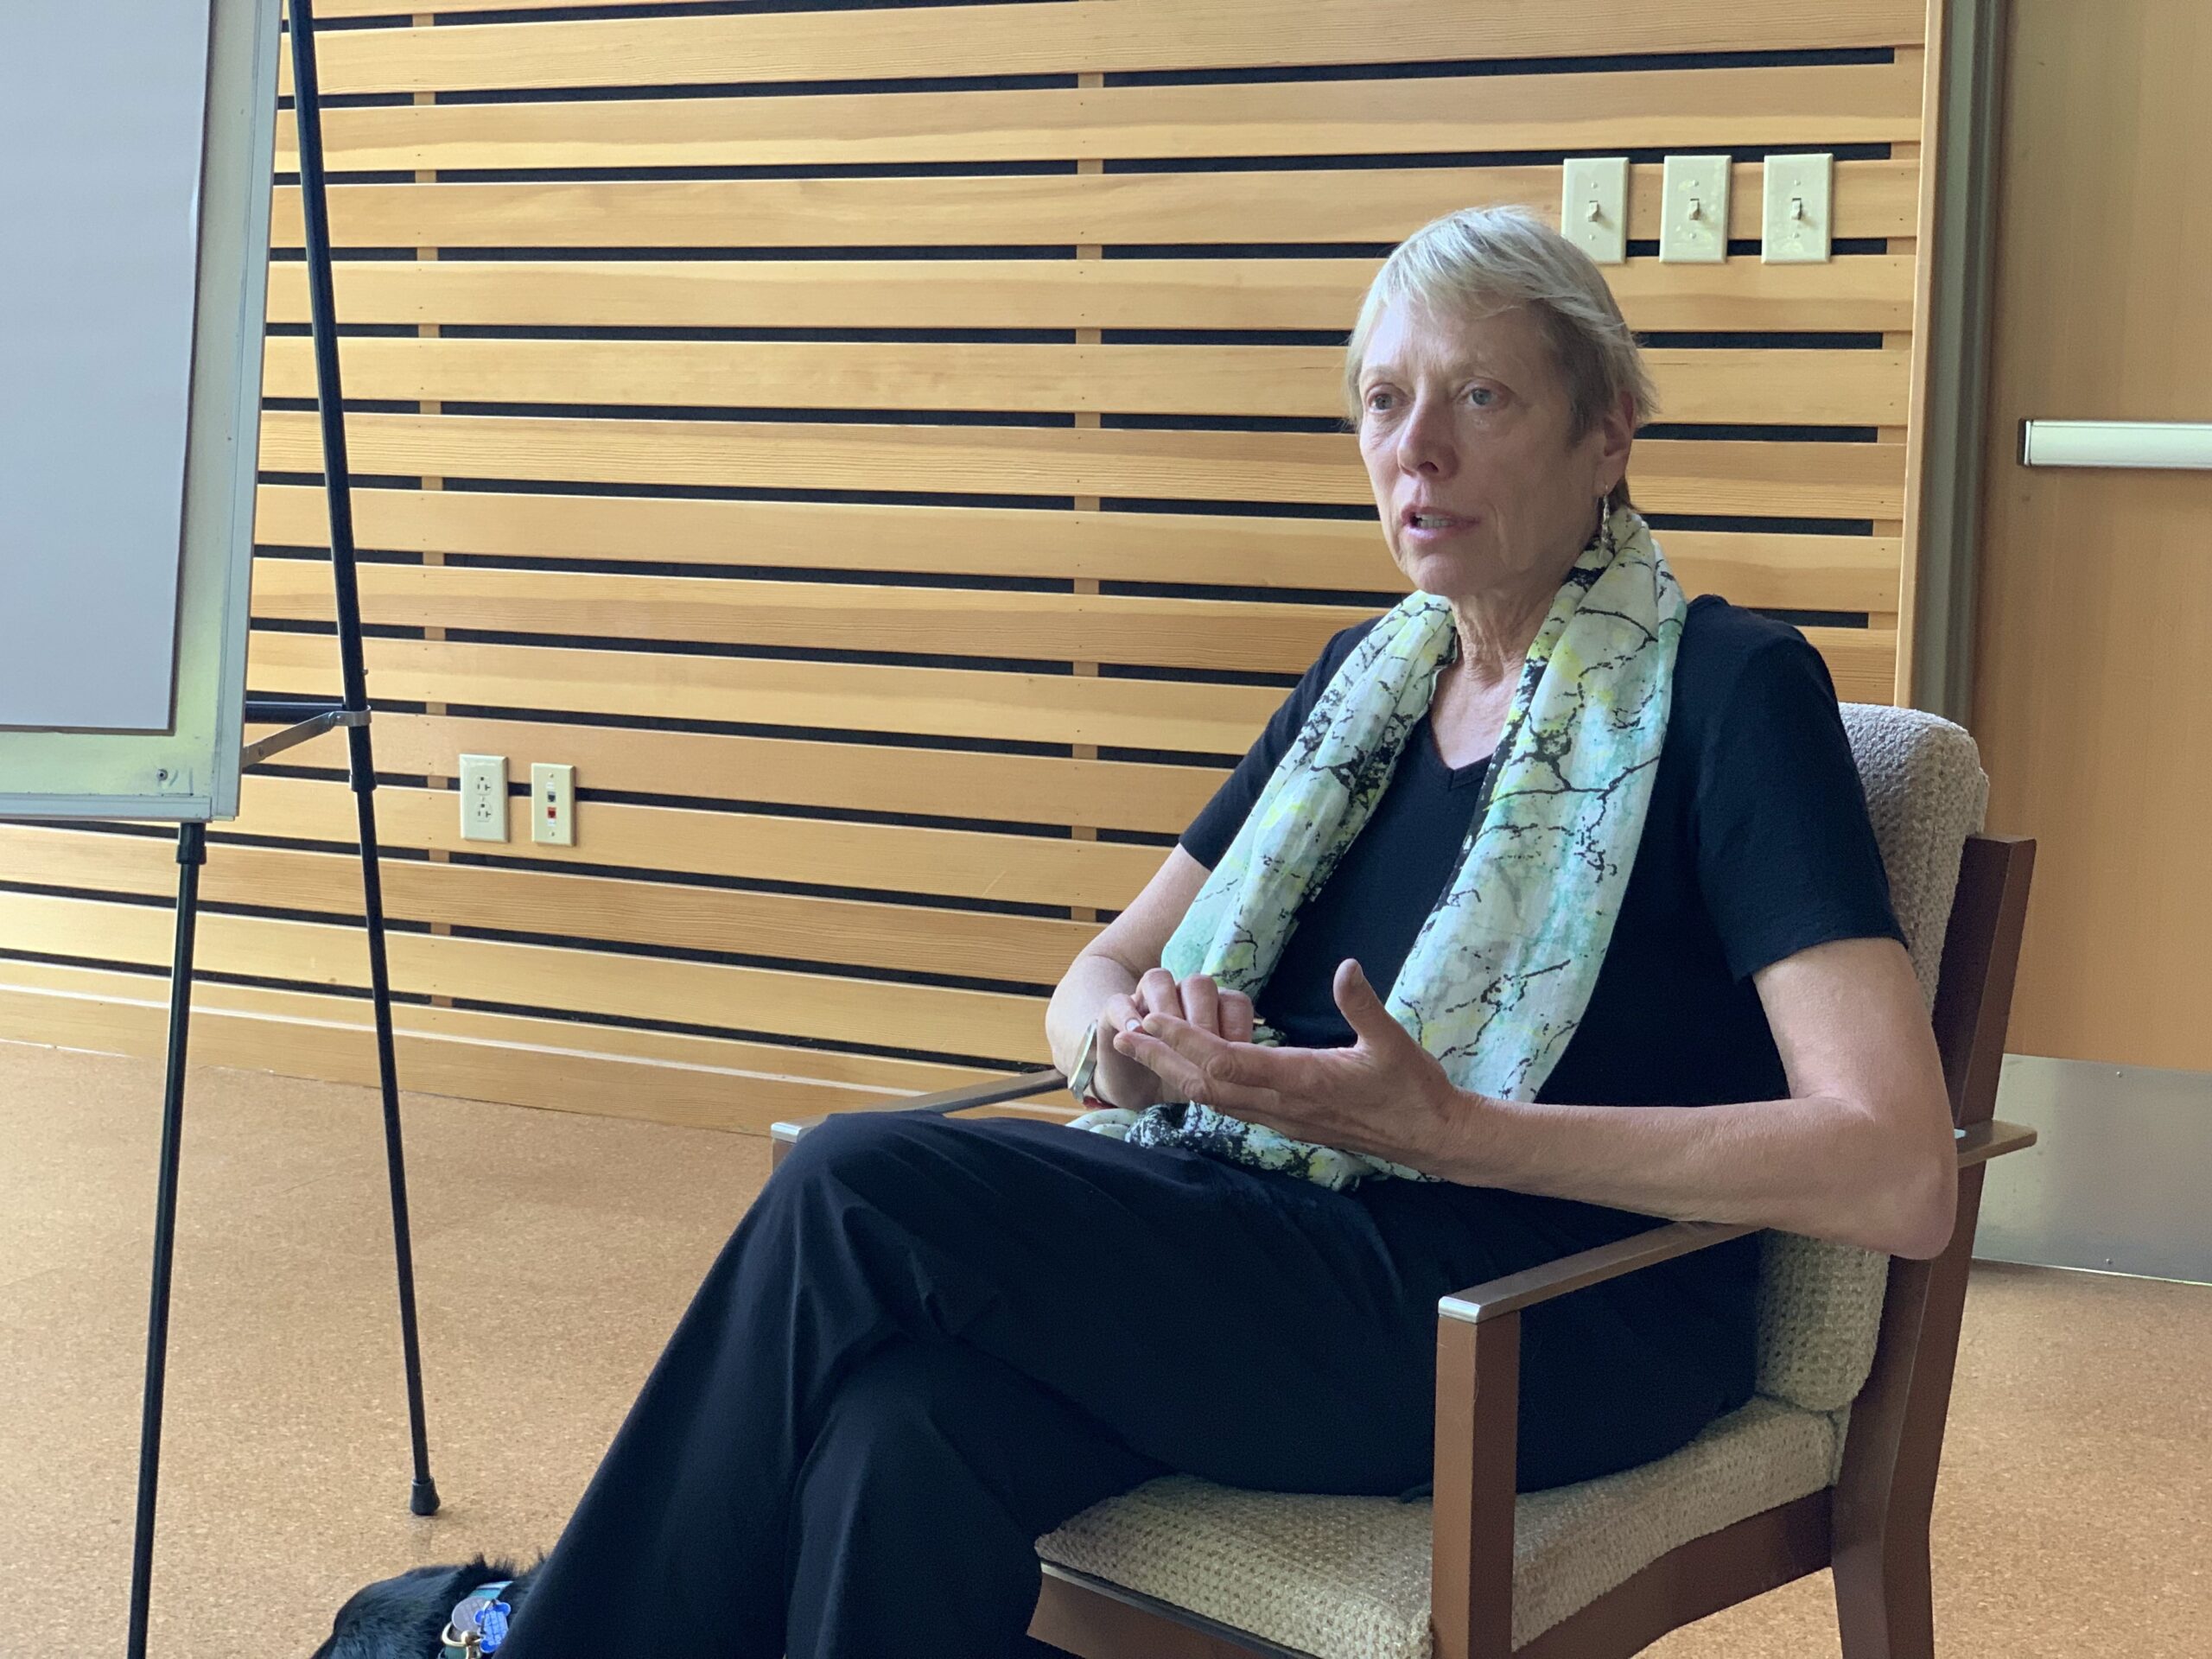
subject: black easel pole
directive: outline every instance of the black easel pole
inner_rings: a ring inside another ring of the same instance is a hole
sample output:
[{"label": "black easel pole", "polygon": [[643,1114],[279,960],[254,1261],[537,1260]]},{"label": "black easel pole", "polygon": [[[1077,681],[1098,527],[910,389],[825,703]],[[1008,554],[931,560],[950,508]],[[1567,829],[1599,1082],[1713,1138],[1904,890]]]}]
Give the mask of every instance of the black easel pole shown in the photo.
[{"label": "black easel pole", "polygon": [[130,1659],[143,1659],[146,1651],[171,1287],[199,879],[205,859],[205,825],[193,821],[180,827],[176,858],[180,868],[145,1373],[142,1409],[142,1432],[127,1650]]},{"label": "black easel pole", "polygon": [[[368,709],[334,292],[312,0],[290,0],[289,23],[294,72],[294,96],[306,255],[345,709],[362,714]],[[357,805],[374,1016],[393,1222],[403,1350],[413,1460],[410,1509],[419,1516],[435,1513],[440,1503],[429,1465],[403,1140],[400,1119],[373,791],[376,774],[366,720],[348,727],[350,779]]]}]

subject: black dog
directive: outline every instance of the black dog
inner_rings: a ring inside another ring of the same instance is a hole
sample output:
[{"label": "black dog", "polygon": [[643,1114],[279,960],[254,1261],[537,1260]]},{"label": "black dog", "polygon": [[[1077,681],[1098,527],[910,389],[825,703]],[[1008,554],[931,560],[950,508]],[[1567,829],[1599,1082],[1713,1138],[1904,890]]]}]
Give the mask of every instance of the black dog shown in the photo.
[{"label": "black dog", "polygon": [[334,1617],[332,1635],[315,1650],[313,1659],[439,1659],[442,1640],[455,1606],[482,1585],[511,1580],[499,1597],[518,1612],[537,1567],[521,1569],[480,1558],[467,1565],[424,1567],[366,1586],[347,1600]]}]

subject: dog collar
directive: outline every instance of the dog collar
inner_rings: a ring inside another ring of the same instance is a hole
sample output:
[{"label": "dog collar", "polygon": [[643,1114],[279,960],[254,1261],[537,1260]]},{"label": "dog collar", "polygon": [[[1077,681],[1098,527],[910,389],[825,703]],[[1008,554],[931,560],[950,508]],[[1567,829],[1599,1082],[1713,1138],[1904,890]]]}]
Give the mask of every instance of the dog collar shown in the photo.
[{"label": "dog collar", "polygon": [[495,1653],[506,1639],[512,1608],[499,1597],[513,1580],[500,1580],[480,1586],[456,1605],[442,1636],[439,1659],[479,1659]]}]

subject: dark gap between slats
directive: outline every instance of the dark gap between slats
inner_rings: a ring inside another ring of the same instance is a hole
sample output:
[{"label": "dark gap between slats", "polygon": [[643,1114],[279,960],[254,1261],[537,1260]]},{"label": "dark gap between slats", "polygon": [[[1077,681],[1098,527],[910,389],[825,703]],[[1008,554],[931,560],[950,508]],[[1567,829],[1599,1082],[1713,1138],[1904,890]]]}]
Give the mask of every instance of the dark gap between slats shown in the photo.
[{"label": "dark gap between slats", "polygon": [[[969,161],[672,165],[649,167],[599,167],[439,168],[433,188],[477,184],[594,184],[861,179],[938,179],[981,177],[1077,177],[1075,161],[979,160]],[[1672,154],[1726,154],[1739,163],[1757,163],[1770,155],[1802,153],[1802,145],[1637,148],[1606,146],[1573,149],[1445,151],[1104,158],[1101,170],[1107,175],[1371,171],[1475,170],[1557,166],[1567,160],[1589,155],[1624,156],[1633,164],[1657,165]],[[404,185],[416,182],[412,169],[329,169],[326,176],[334,188],[354,185]],[[1844,143],[1827,147],[1836,162],[1888,160],[1891,151],[1888,143]],[[275,182],[296,186],[296,173],[278,172]]]},{"label": "dark gap between slats", "polygon": [[[1078,86],[1078,76],[1072,72],[964,76],[944,75],[893,79],[673,83],[579,87],[498,88],[438,92],[440,106],[570,103],[620,103],[676,99],[731,99],[812,96],[873,96],[1004,91],[1073,90]],[[554,14],[541,11],[531,16],[541,22]]]},{"label": "dark gap between slats", "polygon": [[[658,327],[649,325],[501,325],[445,323],[440,326],[441,338],[476,340],[725,342],[743,343],[983,344],[1075,345],[1077,328],[804,327]],[[414,337],[415,324],[340,326],[341,336],[369,329]],[[286,329],[305,334],[307,325],[285,325]]]},{"label": "dark gap between slats", "polygon": [[[1109,175],[1327,171],[1484,169],[1512,167],[1557,166],[1570,159],[1586,156],[1625,156],[1632,164],[1661,164],[1669,154],[1724,154],[1742,163],[1759,162],[1770,155],[1804,154],[1805,145],[1679,146],[1649,148],[1609,145],[1564,149],[1487,150],[1457,152],[1366,152],[1335,155],[1107,158],[1102,170]],[[1890,144],[1861,143],[1826,145],[1822,149],[1838,162],[1890,160]]]},{"label": "dark gap between slats", "polygon": [[[1076,327],[872,327],[823,325],[777,327],[575,324],[493,324],[441,323],[439,337],[448,340],[551,341],[652,341],[754,343],[950,344],[1076,344]],[[1635,338],[1646,349],[1878,351],[1885,348],[1885,334],[1877,330],[1697,331],[1638,330]],[[1230,346],[1343,349],[1351,328],[1294,329],[1173,328],[1107,328],[1100,330],[1102,346]],[[340,322],[340,338],[418,338],[418,324],[394,322]],[[307,322],[271,321],[265,331],[272,338],[308,338],[312,328]]]},{"label": "dark gap between slats", "polygon": [[1893,47],[1873,47],[1568,55],[1406,63],[1291,66],[1160,71],[1109,72],[1104,78],[1106,86],[1192,86],[1351,79],[1527,76],[1579,73],[1605,73],[1751,67],[1833,67],[1891,64],[1896,59]]},{"label": "dark gap between slats", "polygon": [[451,26],[481,23],[521,23],[546,21],[607,21],[788,13],[895,10],[1032,3],[1028,0],[662,0],[658,3],[622,6],[582,4],[517,11],[493,7],[440,15],[433,22]]}]

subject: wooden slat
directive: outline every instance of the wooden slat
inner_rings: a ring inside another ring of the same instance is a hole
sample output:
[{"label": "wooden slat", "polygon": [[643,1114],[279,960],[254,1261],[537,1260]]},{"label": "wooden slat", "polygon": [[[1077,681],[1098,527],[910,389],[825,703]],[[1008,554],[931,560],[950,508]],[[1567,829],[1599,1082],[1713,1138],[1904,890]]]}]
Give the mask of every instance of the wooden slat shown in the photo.
[{"label": "wooden slat", "polygon": [[[1376,613],[1378,607],[1162,599],[569,573],[539,569],[370,564],[359,569],[365,620],[372,624],[679,643],[809,647],[854,652],[894,652],[991,658],[1017,647],[1027,658],[1087,660],[1172,668],[1301,674],[1332,635]],[[334,614],[327,567],[316,562],[270,559],[256,568],[254,613],[269,619],[330,620]]]},{"label": "wooden slat", "polygon": [[[1091,659],[1130,664],[1298,674],[1314,660],[1331,635],[1375,613],[1375,608],[784,582],[773,582],[460,567],[370,564],[359,570],[365,620],[369,623],[575,637],[995,658],[1014,652],[1039,660]],[[270,559],[256,568],[253,608],[261,618],[327,620],[334,616],[327,568],[318,562]]]},{"label": "wooden slat", "polygon": [[[1343,352],[1325,346],[556,340],[369,337],[345,340],[340,367],[350,398],[558,405],[1177,414],[1343,417]],[[1662,418],[1675,423],[1881,426],[1904,423],[1910,361],[1909,351],[1698,350],[1656,348],[1645,354],[1658,388]],[[317,390],[311,341],[299,336],[268,340],[264,392],[271,397],[314,397]]]},{"label": "wooden slat", "polygon": [[[594,1022],[400,1004],[394,1011],[397,1071],[404,1089],[419,1092],[761,1134],[778,1119],[836,1110],[885,1109],[908,1096],[1003,1075],[978,1069],[645,1030]],[[372,1085],[378,1071],[366,1004],[355,997],[202,982],[194,990],[193,1060]],[[165,976],[0,958],[0,1038],[158,1058],[166,1051],[168,984]]]},{"label": "wooden slat", "polygon": [[[486,708],[584,711],[619,718],[674,718],[848,731],[1071,743],[1241,755],[1283,695],[1268,688],[1218,684],[1195,700],[1188,685],[1145,679],[887,666],[372,637],[365,645],[372,694],[381,698]],[[336,688],[334,654],[326,636],[257,632],[250,645],[249,682],[257,691],[322,696]]]},{"label": "wooden slat", "polygon": [[[382,869],[387,913],[396,919],[620,944],[665,946],[854,968],[1052,985],[1097,929],[1096,925],[972,911],[861,902],[690,885],[392,859]],[[163,896],[175,889],[175,846],[166,838],[96,834],[22,825],[0,825],[0,868],[14,883]],[[240,845],[224,847],[203,874],[202,896],[207,902],[351,916],[361,910],[355,856]]]},{"label": "wooden slat", "polygon": [[[831,571],[898,571],[1403,593],[1407,585],[1373,524],[1251,517],[362,489],[353,492],[358,544],[365,549],[424,555],[487,555],[547,563],[582,560],[734,565]],[[1666,530],[1659,538],[1678,578],[1690,593],[1716,592],[1748,607],[1853,612],[1896,610],[1899,553],[1895,538]],[[263,544],[308,548],[327,545],[325,496],[313,486],[262,486],[256,532]]]},{"label": "wooden slat", "polygon": [[[558,261],[340,261],[334,269],[337,315],[347,323],[661,327],[973,327],[981,317],[1002,328],[1348,329],[1379,262],[1362,257],[1282,259]],[[1814,266],[1767,265],[1753,256],[1711,265],[1675,264],[1642,257],[1605,269],[1607,282],[1637,330],[1910,331],[1913,317],[1913,260],[1908,256],[1858,255]],[[270,318],[297,325],[308,320],[303,264],[280,260],[270,268]]]},{"label": "wooden slat", "polygon": [[[1802,146],[1918,141],[1922,86],[1916,65],[1869,64],[1185,86],[1028,90],[416,105],[327,110],[323,121],[327,165],[336,170],[703,168],[1028,160],[1141,159]],[[289,112],[280,117],[276,168],[297,170]]]},{"label": "wooden slat", "polygon": [[[362,414],[347,421],[352,467],[357,474],[504,480],[969,493],[1361,505],[1371,499],[1365,472],[1349,435],[1187,431],[1112,428],[1020,428]],[[1639,502],[1649,512],[1895,519],[1901,512],[1903,444],[1648,440],[1637,447],[1632,477]],[[273,410],[264,415],[260,462],[264,471],[319,472],[321,436],[312,413]]]},{"label": "wooden slat", "polygon": [[[1139,892],[1167,855],[1160,848],[1116,842],[593,802],[586,804],[575,849],[532,844],[524,801],[512,804],[508,843],[462,842],[459,836],[457,804],[452,791],[387,786],[378,791],[379,839],[395,849],[465,854],[500,863],[520,858],[539,865],[620,868],[941,897],[1120,909]],[[344,785],[316,780],[248,776],[238,833],[348,846],[354,837],[352,803]]]},{"label": "wooden slat", "polygon": [[[1281,170],[715,181],[337,185],[330,191],[334,243],[340,247],[542,248],[754,248],[1395,242],[1437,215],[1469,206],[1521,205],[1556,221],[1562,185],[1557,166]],[[1917,221],[1917,162],[1846,161],[1834,166],[1834,235],[1857,238],[1910,236]],[[1662,168],[1641,163],[1630,168],[1630,236],[1657,238]],[[1764,166],[1748,162],[1732,168],[1732,213],[1738,225],[1760,222]],[[284,185],[275,191],[273,245],[301,246],[298,189]]]},{"label": "wooden slat", "polygon": [[[668,960],[646,956],[397,932],[387,938],[393,984],[399,990],[528,1008],[777,1033],[799,1038],[975,1057],[995,1061],[1050,1063],[1042,1032],[1043,998],[913,985],[899,982]],[[312,985],[359,987],[367,983],[366,959],[359,927],[209,913],[199,924],[196,956],[204,972],[255,976]],[[172,944],[169,910],[0,890],[0,950],[64,954],[93,961],[152,964],[168,960]]]},{"label": "wooden slat", "polygon": [[[1643,53],[1808,48],[1918,44],[1927,22],[1921,0],[1830,0],[1826,5],[1775,7],[1763,0],[1650,0],[1637,6],[1533,0],[1081,0],[1077,3],[872,10],[864,27],[838,10],[334,32],[321,41],[321,72],[326,92],[442,92],[496,88],[682,86],[1064,73],[1453,60]],[[445,12],[451,3],[421,8],[365,0],[378,14]]]},{"label": "wooden slat", "polygon": [[[376,638],[368,642],[372,693],[385,698],[504,709],[588,710],[613,717],[728,721],[842,730],[1078,743],[1234,756],[1243,753],[1281,698],[1272,689],[1210,685],[1202,699],[1175,682],[811,663]],[[321,636],[257,633],[250,661],[250,683],[264,693],[331,695],[336,677]],[[1807,634],[1827,656],[1847,699],[1880,702],[1891,693],[1866,676],[1891,671],[1893,641],[1878,631],[1812,629]],[[1109,843],[1077,843],[1115,853],[1130,851]],[[1120,899],[1044,899],[1118,906]]]},{"label": "wooden slat", "polygon": [[[461,753],[553,757],[575,766],[587,790],[934,817],[1032,824],[1061,819],[1109,829],[1179,835],[1196,816],[1226,775],[1217,766],[1179,766],[567,723],[378,711],[374,753],[385,774],[454,777]],[[346,769],[346,739],[334,733],[286,753],[288,765]]]}]

